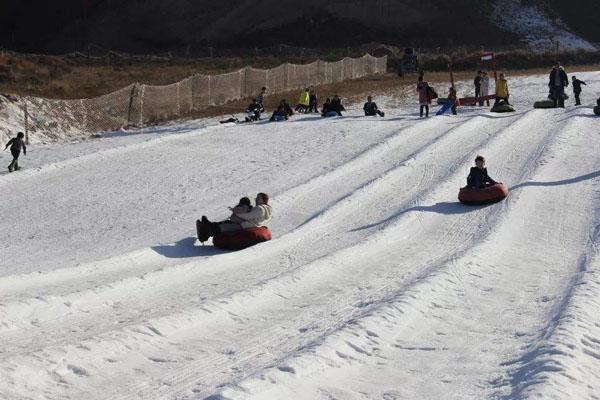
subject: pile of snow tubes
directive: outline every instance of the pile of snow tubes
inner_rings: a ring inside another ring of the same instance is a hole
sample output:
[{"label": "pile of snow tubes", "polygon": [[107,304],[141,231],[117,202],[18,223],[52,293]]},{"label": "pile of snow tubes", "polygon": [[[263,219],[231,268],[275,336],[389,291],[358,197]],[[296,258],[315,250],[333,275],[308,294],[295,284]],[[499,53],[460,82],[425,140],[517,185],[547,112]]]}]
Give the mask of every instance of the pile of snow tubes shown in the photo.
[{"label": "pile of snow tubes", "polygon": [[554,108],[554,102],[551,100],[541,100],[543,101],[538,101],[534,103],[534,108],[539,109],[543,109]]},{"label": "pile of snow tubes", "polygon": [[213,237],[213,245],[218,248],[226,250],[241,250],[255,245],[259,243],[268,241],[272,238],[271,233],[267,227],[257,227],[255,228],[249,228],[237,231],[219,233]]},{"label": "pile of snow tubes", "polygon": [[459,202],[466,204],[473,205],[492,204],[501,201],[507,197],[508,193],[508,187],[503,183],[496,183],[496,184],[483,188],[477,189],[479,188],[464,187],[460,189],[458,196]]},{"label": "pile of snow tubes", "polygon": [[513,112],[516,110],[511,105],[504,103],[498,103],[493,106],[490,111],[492,112],[501,113],[509,112]]}]

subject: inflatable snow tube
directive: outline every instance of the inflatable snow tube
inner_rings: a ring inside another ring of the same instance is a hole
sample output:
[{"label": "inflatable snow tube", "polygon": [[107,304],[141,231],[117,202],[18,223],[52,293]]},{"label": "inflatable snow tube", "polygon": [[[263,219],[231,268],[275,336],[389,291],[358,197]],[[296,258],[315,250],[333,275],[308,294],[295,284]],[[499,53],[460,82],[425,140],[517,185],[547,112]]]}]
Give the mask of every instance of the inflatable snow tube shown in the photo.
[{"label": "inflatable snow tube", "polygon": [[329,111],[323,115],[325,116],[323,117],[333,117],[338,116],[337,112],[333,111]]},{"label": "inflatable snow tube", "polygon": [[255,245],[259,243],[271,240],[271,233],[267,227],[257,227],[255,228],[250,228],[237,231],[227,232],[218,234],[213,237],[213,245],[218,248],[228,250],[241,250]]},{"label": "inflatable snow tube", "polygon": [[543,109],[554,108],[554,102],[551,100],[543,100],[541,101],[536,101],[534,104],[534,108],[539,109]]},{"label": "inflatable snow tube", "polygon": [[600,104],[599,106],[595,106],[593,110],[594,114],[600,116]]},{"label": "inflatable snow tube", "polygon": [[508,189],[506,185],[502,183],[496,183],[496,184],[480,189],[465,187],[461,188],[458,195],[458,198],[461,203],[472,205],[476,205],[489,204],[501,201],[507,197],[508,193]]},{"label": "inflatable snow tube", "polygon": [[515,110],[511,105],[504,103],[498,103],[492,107],[490,111],[493,112],[497,113],[514,112]]},{"label": "inflatable snow tube", "polygon": [[282,115],[274,115],[271,119],[271,121],[276,122],[285,121],[286,119],[286,117]]},{"label": "inflatable snow tube", "polygon": [[448,98],[446,98],[438,97],[437,100],[437,104],[439,105],[443,105],[447,103],[448,102]]}]

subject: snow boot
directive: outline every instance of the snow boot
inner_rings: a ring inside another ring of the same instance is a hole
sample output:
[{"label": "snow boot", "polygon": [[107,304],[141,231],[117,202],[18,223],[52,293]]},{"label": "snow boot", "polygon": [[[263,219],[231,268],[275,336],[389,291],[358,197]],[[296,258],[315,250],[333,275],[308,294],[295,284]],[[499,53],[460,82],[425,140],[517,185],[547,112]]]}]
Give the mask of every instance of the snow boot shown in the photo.
[{"label": "snow boot", "polygon": [[210,231],[209,229],[211,225],[203,222],[199,220],[196,221],[197,234],[198,240],[202,243],[206,242],[210,237]]}]

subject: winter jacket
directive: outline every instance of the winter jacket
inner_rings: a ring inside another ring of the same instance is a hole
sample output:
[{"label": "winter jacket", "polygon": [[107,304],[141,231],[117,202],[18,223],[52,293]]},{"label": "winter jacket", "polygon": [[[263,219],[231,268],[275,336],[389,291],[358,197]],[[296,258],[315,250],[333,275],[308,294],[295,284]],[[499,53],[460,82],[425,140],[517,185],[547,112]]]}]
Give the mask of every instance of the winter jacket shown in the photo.
[{"label": "winter jacket", "polygon": [[509,96],[509,91],[508,84],[506,79],[498,79],[496,82],[496,96],[499,97],[504,98],[508,98]]},{"label": "winter jacket", "polygon": [[299,102],[299,104],[307,107],[310,106],[310,96],[309,91],[302,91],[300,95]]},{"label": "winter jacket", "polygon": [[472,167],[469,174],[467,178],[467,186],[472,187],[479,188],[485,186],[489,184],[495,184],[496,182],[489,176],[487,172],[487,168],[481,169],[477,167]]},{"label": "winter jacket", "polygon": [[236,205],[232,210],[232,214],[229,219],[231,221],[240,224],[244,222],[244,220],[237,215],[240,214],[244,214],[249,212],[252,210],[252,206],[244,205]]},{"label": "winter jacket", "polygon": [[581,93],[582,91],[581,85],[586,85],[586,83],[585,82],[578,79],[574,79],[572,83],[573,85],[573,92],[577,94],[577,93]]},{"label": "winter jacket", "polygon": [[566,73],[562,67],[558,68],[558,70],[555,66],[550,73],[549,78],[549,85],[551,88],[554,87],[565,87],[569,85],[569,83],[568,78]]},{"label": "winter jacket", "polygon": [[366,115],[374,115],[377,113],[378,109],[378,108],[375,102],[371,101],[369,103],[369,101],[365,103],[363,109]]},{"label": "winter jacket", "polygon": [[482,77],[478,75],[474,79],[474,85],[476,89],[480,89],[481,87],[481,85]]},{"label": "winter jacket", "polygon": [[293,111],[290,106],[287,103],[283,105],[279,105],[278,107],[273,113],[270,120],[274,120],[276,116],[280,116],[286,118],[284,119],[288,119],[288,117],[293,115]]},{"label": "winter jacket", "polygon": [[416,89],[419,95],[419,104],[422,105],[427,105],[431,103],[431,100],[428,94],[428,86],[429,88],[428,82],[424,81],[417,83],[417,89]]},{"label": "winter jacket", "polygon": [[253,208],[250,212],[237,214],[236,215],[244,221],[240,224],[244,229],[263,226],[264,223],[268,222],[271,218],[272,213],[272,209],[270,205],[266,204],[262,204]]},{"label": "winter jacket", "polygon": [[11,153],[20,153],[21,149],[22,149],[24,154],[26,154],[26,146],[24,140],[16,137],[14,137],[8,141],[5,147],[5,149],[9,147],[10,145],[10,149]]},{"label": "winter jacket", "polygon": [[489,78],[488,76],[484,76],[481,78],[481,82],[480,91],[481,96],[485,96],[489,95]]},{"label": "winter jacket", "polygon": [[341,113],[342,111],[346,111],[344,107],[341,103],[341,101],[338,97],[338,99],[333,99],[329,105],[327,109],[329,111],[335,111],[339,116],[343,115]]}]

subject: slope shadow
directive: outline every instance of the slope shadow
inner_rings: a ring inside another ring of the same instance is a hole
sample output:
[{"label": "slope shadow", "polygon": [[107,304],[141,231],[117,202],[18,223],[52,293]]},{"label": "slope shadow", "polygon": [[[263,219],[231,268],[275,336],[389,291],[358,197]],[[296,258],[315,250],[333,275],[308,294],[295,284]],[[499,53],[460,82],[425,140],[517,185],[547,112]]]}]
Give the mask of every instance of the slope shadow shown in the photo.
[{"label": "slope shadow", "polygon": [[571,178],[557,181],[539,182],[533,181],[524,182],[510,188],[512,190],[516,190],[524,187],[533,186],[537,186],[548,187],[572,184],[587,180],[594,179],[600,177],[600,170],[594,172],[583,175],[576,177]]},{"label": "slope shadow", "polygon": [[368,229],[385,224],[408,212],[429,212],[447,215],[455,215],[464,214],[488,207],[493,204],[481,205],[465,205],[459,202],[439,202],[430,206],[416,206],[405,209],[398,212],[383,220],[351,230],[353,232]]},{"label": "slope shadow", "polygon": [[182,239],[171,245],[152,246],[151,249],[157,253],[168,258],[188,258],[217,255],[225,252],[212,246],[196,246],[196,237],[188,237],[183,239]]}]

